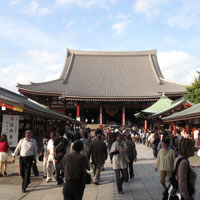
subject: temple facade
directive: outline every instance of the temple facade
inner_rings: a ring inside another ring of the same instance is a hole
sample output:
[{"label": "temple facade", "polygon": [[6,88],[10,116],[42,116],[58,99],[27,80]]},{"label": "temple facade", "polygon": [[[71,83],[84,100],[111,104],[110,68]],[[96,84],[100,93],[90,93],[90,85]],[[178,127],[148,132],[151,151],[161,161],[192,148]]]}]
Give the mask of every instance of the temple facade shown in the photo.
[{"label": "temple facade", "polygon": [[68,49],[67,51],[65,63],[61,74],[58,79],[46,82],[38,83],[32,83],[28,85],[18,84],[17,86],[20,93],[38,102],[47,106],[51,109],[67,115],[78,120],[91,124],[118,124],[123,126],[137,124],[138,120],[135,118],[134,114],[148,107],[160,98],[163,92],[171,99],[174,100],[183,96],[186,92],[185,85],[175,83],[165,80],[163,76],[158,63],[156,50],[146,51],[120,52],[108,52],[86,51],[81,51]]}]

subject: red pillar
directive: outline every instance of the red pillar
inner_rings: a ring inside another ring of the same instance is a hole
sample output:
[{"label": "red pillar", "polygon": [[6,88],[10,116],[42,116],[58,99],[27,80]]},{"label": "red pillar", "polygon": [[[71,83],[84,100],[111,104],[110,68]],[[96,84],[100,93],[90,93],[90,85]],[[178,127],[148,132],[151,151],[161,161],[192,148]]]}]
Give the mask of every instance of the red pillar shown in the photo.
[{"label": "red pillar", "polygon": [[76,118],[79,122],[80,120],[80,106],[77,104],[76,108],[77,106],[77,114]]},{"label": "red pillar", "polygon": [[176,135],[176,127],[175,123],[173,123],[174,135]]},{"label": "red pillar", "polygon": [[160,130],[160,120],[158,123],[158,130]]},{"label": "red pillar", "polygon": [[187,121],[186,123],[186,130],[189,135],[189,125]]},{"label": "red pillar", "polygon": [[171,120],[170,125],[171,132],[173,132],[173,122]]}]

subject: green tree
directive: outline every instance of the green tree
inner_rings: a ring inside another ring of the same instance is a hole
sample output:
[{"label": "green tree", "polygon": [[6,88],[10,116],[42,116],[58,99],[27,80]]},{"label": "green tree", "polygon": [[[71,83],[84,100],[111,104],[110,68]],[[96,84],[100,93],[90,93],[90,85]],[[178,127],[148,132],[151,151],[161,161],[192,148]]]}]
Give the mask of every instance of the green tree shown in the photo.
[{"label": "green tree", "polygon": [[189,100],[193,103],[198,104],[196,103],[200,103],[200,72],[198,71],[197,70],[198,76],[196,77],[195,78],[192,84],[191,85],[191,86],[186,87],[186,88],[188,92],[186,95],[186,96],[188,99]]}]

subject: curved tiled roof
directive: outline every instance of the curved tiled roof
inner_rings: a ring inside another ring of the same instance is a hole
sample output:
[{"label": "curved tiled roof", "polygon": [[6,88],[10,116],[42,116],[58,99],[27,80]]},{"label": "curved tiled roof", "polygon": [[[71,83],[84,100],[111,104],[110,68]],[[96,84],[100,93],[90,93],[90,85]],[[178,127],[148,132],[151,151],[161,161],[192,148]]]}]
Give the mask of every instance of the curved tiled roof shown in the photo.
[{"label": "curved tiled roof", "polygon": [[68,50],[64,67],[59,79],[52,81],[41,83],[34,83],[27,85],[18,84],[18,88],[25,91],[40,93],[50,93],[61,94],[66,97],[85,98],[138,98],[159,97],[162,92],[169,94],[181,94],[186,93],[186,89],[184,85],[172,83],[165,80],[160,69],[157,59],[156,50],[148,51],[124,52],[105,52],[83,51]]},{"label": "curved tiled roof", "polygon": [[67,120],[80,123],[78,121],[65,115],[59,113],[44,107],[43,106],[29,100],[28,98],[21,95],[17,94],[13,92],[0,87],[0,101],[4,102],[2,103],[7,103],[13,106],[17,106],[23,109],[25,113],[29,112],[30,113],[37,113],[38,116],[43,116],[48,118],[57,119]]},{"label": "curved tiled roof", "polygon": [[177,112],[169,116],[162,118],[164,122],[165,121],[179,121],[183,120],[199,118],[200,116],[200,103],[197,103],[199,104],[194,105],[191,107],[179,112]]}]

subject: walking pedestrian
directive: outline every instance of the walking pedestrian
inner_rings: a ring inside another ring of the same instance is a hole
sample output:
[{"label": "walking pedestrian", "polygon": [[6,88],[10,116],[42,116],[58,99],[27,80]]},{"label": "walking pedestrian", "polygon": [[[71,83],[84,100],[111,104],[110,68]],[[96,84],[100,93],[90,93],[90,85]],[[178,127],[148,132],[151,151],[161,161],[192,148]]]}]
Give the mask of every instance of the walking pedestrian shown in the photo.
[{"label": "walking pedestrian", "polygon": [[125,141],[122,140],[122,137],[120,133],[118,131],[116,134],[116,140],[112,145],[111,149],[110,150],[111,160],[113,164],[113,168],[115,172],[116,178],[117,189],[119,194],[124,194],[122,186],[124,181],[124,180],[128,180],[127,173],[127,165],[126,156],[125,154],[127,150],[127,146],[125,142]]},{"label": "walking pedestrian", "polygon": [[[187,138],[183,138],[179,141],[178,150],[179,156],[176,158],[174,166],[175,166],[179,159],[183,158],[180,162],[177,172],[176,178],[178,181],[178,188],[184,200],[194,200],[195,198],[195,193],[194,188],[195,190],[195,184],[197,176],[197,175],[193,167],[192,168],[188,160],[189,157],[194,156],[195,142]],[[187,186],[190,184],[190,187]]]},{"label": "walking pedestrian", "polygon": [[15,158],[19,153],[20,155],[20,163],[19,161],[20,167],[20,174],[23,180],[22,185],[22,192],[25,193],[26,191],[26,189],[30,183],[31,168],[32,166],[33,160],[36,164],[37,160],[36,161],[37,152],[37,143],[35,139],[31,138],[32,136],[32,135],[30,130],[26,130],[25,134],[25,138],[21,139],[17,145],[17,146],[13,154],[12,159],[13,163],[15,162]]},{"label": "walking pedestrian", "polygon": [[163,194],[167,187],[165,183],[165,178],[167,177],[169,182],[173,172],[174,166],[175,155],[174,150],[173,150],[170,148],[169,147],[170,140],[167,138],[163,138],[162,141],[162,150],[161,148],[158,154],[158,157],[155,169],[156,172],[160,164],[160,182],[163,187]]},{"label": "walking pedestrian", "polygon": [[65,132],[59,131],[59,137],[55,139],[54,143],[55,149],[55,159],[56,175],[56,180],[58,185],[63,183],[63,180],[64,176],[63,172],[61,172],[58,166],[60,162],[66,153],[67,151],[68,140],[67,139],[63,137],[64,133]]},{"label": "walking pedestrian", "polygon": [[48,139],[49,138],[45,137],[43,139],[43,146],[42,150],[43,158],[43,178],[47,178],[47,147]]},{"label": "walking pedestrian", "polygon": [[129,159],[128,167],[129,169],[129,174],[131,180],[134,176],[133,163],[134,160],[136,163],[137,157],[137,153],[134,141],[133,142],[130,134],[129,134],[127,135],[126,136],[126,142],[127,148],[127,152],[126,152]]},{"label": "walking pedestrian", "polygon": [[98,134],[96,138],[91,144],[89,148],[88,159],[89,161],[91,155],[92,163],[94,166],[94,184],[99,185],[100,180],[100,176],[101,168],[107,158],[107,149],[106,145],[103,141],[102,137],[104,137],[100,134]]},{"label": "walking pedestrian", "polygon": [[[0,177],[1,177],[4,175],[2,174],[7,175],[7,166],[8,152],[10,152],[10,148],[7,140],[7,136],[6,134],[2,134],[0,140]],[[4,164],[4,173],[2,173],[2,170]]]},{"label": "walking pedestrian", "polygon": [[82,177],[86,170],[87,169],[89,169],[87,157],[79,153],[83,150],[83,143],[79,140],[76,141],[74,141],[72,148],[72,152],[68,154],[65,154],[59,165],[59,168],[63,171],[64,171],[65,182],[63,188],[63,192],[64,200],[82,200],[83,195],[85,187],[85,185],[82,181]]},{"label": "walking pedestrian", "polygon": [[47,144],[47,177],[46,182],[50,182],[51,180],[55,182],[56,180],[54,175],[55,171],[55,149],[54,145],[55,135],[52,131],[50,134],[50,139]]},{"label": "walking pedestrian", "polygon": [[157,158],[158,150],[158,146],[160,142],[160,136],[158,130],[157,130],[154,135],[154,140],[152,145],[154,158]]}]

